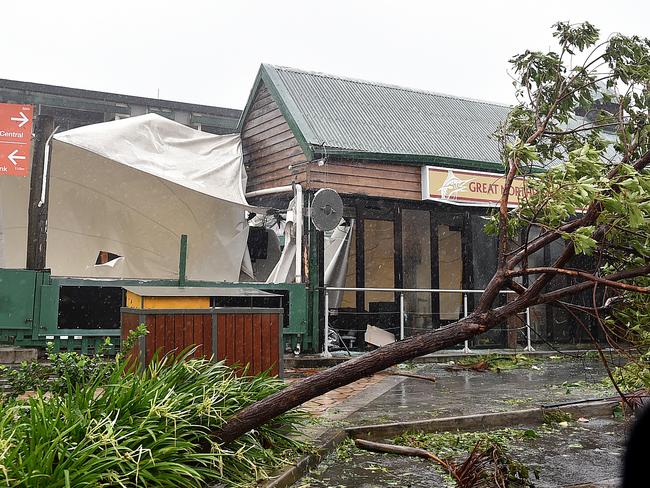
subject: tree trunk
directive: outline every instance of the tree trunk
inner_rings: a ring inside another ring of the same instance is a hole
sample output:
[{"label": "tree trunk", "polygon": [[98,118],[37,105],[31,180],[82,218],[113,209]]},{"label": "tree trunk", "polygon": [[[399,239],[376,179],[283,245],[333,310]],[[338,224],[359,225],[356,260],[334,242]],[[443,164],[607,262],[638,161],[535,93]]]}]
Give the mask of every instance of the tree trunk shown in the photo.
[{"label": "tree trunk", "polygon": [[286,388],[243,409],[226,423],[216,436],[220,442],[226,444],[234,440],[248,431],[301,404],[334,389],[348,384],[402,362],[458,344],[494,326],[498,321],[494,315],[483,314],[479,316],[471,315],[467,318],[440,328],[432,332],[415,336],[380,348],[294,383]]}]

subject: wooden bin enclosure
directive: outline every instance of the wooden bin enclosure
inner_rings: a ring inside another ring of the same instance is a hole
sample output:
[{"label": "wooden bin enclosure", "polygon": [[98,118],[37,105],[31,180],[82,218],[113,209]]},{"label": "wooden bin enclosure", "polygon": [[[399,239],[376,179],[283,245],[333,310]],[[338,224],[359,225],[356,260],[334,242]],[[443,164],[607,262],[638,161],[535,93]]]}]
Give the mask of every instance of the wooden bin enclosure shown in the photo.
[{"label": "wooden bin enclosure", "polygon": [[147,335],[141,338],[134,348],[134,356],[139,358],[142,364],[148,364],[156,351],[159,356],[170,353],[177,353],[192,345],[198,346],[192,357],[224,360],[228,365],[248,366],[247,374],[252,375],[268,370],[271,375],[283,376],[282,353],[282,326],[283,308],[244,306],[214,306],[225,297],[231,302],[240,303],[260,298],[281,300],[280,296],[254,289],[242,288],[160,287],[126,287],[126,306],[121,308],[121,337],[124,342],[130,331],[142,324],[146,325]]}]

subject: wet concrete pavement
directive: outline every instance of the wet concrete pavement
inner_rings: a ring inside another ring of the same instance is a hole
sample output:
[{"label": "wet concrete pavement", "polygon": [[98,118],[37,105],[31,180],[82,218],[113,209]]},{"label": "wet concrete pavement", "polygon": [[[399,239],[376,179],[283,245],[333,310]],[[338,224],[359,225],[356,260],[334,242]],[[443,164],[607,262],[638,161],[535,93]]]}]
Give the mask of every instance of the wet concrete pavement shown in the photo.
[{"label": "wet concrete pavement", "polygon": [[[533,363],[532,367],[495,372],[448,371],[446,365],[434,364],[420,365],[410,372],[427,375],[434,374],[437,378],[436,383],[410,378],[400,381],[376,398],[347,417],[346,424],[358,425],[426,419],[459,415],[514,410],[595,398],[612,397],[615,393],[614,389],[603,384],[606,373],[600,361],[592,359],[547,359]],[[626,428],[624,422],[612,419],[592,419],[587,423],[571,422],[567,428],[540,429],[540,438],[513,442],[511,448],[516,458],[526,464],[540,469],[542,478],[534,483],[538,487],[556,487],[596,482],[593,486],[614,487],[619,474],[620,458]],[[362,488],[392,486],[407,487],[447,487],[438,469],[426,460],[370,453],[348,447],[330,455],[319,467],[293,487],[358,487]]]},{"label": "wet concrete pavement", "polygon": [[415,371],[419,374],[434,375],[437,379],[436,383],[410,378],[406,379],[348,418],[351,424],[368,424],[427,419],[431,418],[513,410],[593,398],[614,397],[615,390],[602,384],[606,372],[601,362],[593,359],[559,360],[548,359],[532,363],[532,367],[495,372],[457,371],[447,371],[448,366],[441,364],[420,365]]},{"label": "wet concrete pavement", "polygon": [[[589,423],[571,422],[568,427],[554,426],[550,427],[530,426],[538,432],[538,438],[514,441],[508,446],[508,450],[514,458],[539,472],[539,479],[531,478],[536,488],[553,488],[587,484],[594,487],[617,487],[625,426],[624,421],[609,419],[591,419]],[[293,488],[359,488],[390,487],[431,488],[455,486],[446,482],[440,469],[432,462],[424,459],[385,454],[377,454],[357,449],[353,446],[345,445],[333,453],[315,470],[307,477],[295,484]]]}]

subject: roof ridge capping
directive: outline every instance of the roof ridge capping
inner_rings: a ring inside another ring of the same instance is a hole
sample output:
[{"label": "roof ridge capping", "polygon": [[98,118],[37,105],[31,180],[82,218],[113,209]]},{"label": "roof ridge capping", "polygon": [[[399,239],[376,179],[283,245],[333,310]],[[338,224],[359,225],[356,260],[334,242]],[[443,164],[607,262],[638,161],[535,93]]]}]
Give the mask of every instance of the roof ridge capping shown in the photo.
[{"label": "roof ridge capping", "polygon": [[422,89],[401,86],[383,82],[378,82],[356,78],[337,75],[316,71],[312,71],[272,64],[264,63],[263,65],[279,71],[285,71],[344,81],[373,86],[378,86],[402,91],[442,97],[445,98],[465,101],[504,108],[512,109],[515,105],[484,100],[463,96],[459,96]]}]

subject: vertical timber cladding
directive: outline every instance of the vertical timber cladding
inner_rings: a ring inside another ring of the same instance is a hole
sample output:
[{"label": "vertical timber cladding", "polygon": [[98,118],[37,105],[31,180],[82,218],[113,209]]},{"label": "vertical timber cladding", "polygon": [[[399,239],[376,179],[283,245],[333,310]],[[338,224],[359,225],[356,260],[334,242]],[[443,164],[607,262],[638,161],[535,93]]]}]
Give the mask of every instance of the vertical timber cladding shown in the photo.
[{"label": "vertical timber cladding", "polygon": [[[273,376],[278,375],[283,376],[281,341],[283,309],[225,308],[193,311],[189,310],[155,309],[122,309],[121,340],[125,341],[130,333],[142,323],[146,324],[147,334],[135,344],[131,354],[131,358],[141,358],[144,364],[149,364],[156,353],[159,358],[169,353],[176,354],[192,346],[196,346],[196,350],[188,357],[214,359],[238,367],[238,374],[242,374],[245,369],[248,376],[267,371]],[[212,328],[215,321],[217,328]]]},{"label": "vertical timber cladding", "polygon": [[305,176],[307,159],[300,145],[277,104],[263,82],[260,82],[251,107],[242,125],[242,145],[245,164],[248,176],[248,186],[247,191],[254,191],[267,188],[289,185],[293,182],[302,183],[307,182]]},{"label": "vertical timber cladding", "polygon": [[[210,313],[192,313],[171,311],[167,313],[163,312],[143,314],[136,310],[123,309],[122,314],[121,341],[125,341],[131,331],[135,330],[142,322],[146,325],[147,333],[143,340],[136,342],[132,352],[132,357],[138,357],[143,353],[145,364],[149,364],[156,352],[159,358],[169,353],[177,353],[195,344],[197,349],[188,357],[193,358],[211,358],[213,354],[211,349],[212,339],[212,321]],[[144,349],[142,351],[140,345],[144,345]]]},{"label": "vertical timber cladding", "polygon": [[281,354],[280,350],[281,320],[281,311],[269,310],[262,311],[249,310],[244,313],[232,313],[227,310],[217,314],[217,350],[216,359],[225,361],[229,365],[236,365],[243,369],[248,365],[247,375],[253,375],[268,371],[273,376],[278,375],[282,376]]}]

